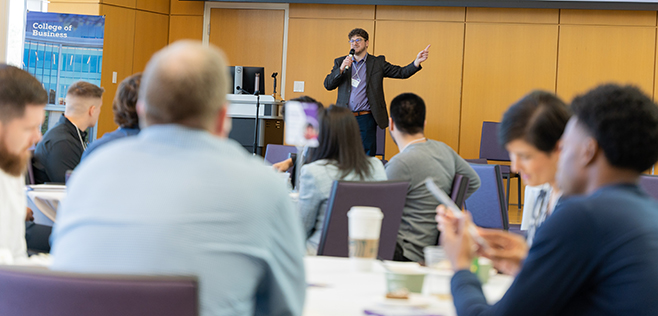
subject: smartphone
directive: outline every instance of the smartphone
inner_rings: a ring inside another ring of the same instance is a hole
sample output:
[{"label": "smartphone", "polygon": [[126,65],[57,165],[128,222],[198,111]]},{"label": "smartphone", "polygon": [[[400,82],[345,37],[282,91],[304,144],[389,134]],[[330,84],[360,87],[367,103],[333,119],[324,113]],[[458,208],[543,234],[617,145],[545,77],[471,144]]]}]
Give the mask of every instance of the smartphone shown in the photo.
[{"label": "smartphone", "polygon": [[[459,219],[463,218],[464,216],[461,210],[448,195],[435,184],[432,178],[428,177],[425,181],[425,184],[428,190],[445,206],[450,209],[455,217]],[[489,249],[490,248],[488,244],[479,234],[474,224],[470,223],[472,224],[467,227],[469,233],[478,245],[485,249]]]}]

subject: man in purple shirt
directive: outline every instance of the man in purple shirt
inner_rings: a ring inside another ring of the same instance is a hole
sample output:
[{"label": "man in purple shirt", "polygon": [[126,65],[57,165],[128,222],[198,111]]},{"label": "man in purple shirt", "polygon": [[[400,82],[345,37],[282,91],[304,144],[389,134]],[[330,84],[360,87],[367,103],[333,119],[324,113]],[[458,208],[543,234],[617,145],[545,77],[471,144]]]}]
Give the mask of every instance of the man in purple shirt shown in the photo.
[{"label": "man in purple shirt", "polygon": [[378,126],[383,129],[388,126],[388,115],[383,90],[383,78],[408,78],[421,69],[420,64],[428,58],[430,44],[425,49],[418,53],[416,59],[408,65],[403,67],[390,64],[385,60],[385,56],[375,56],[368,54],[369,36],[365,30],[356,27],[347,35],[353,54],[336,58],[331,73],[326,76],[324,85],[327,90],[333,90],[338,88],[338,93],[336,105],[350,108],[354,114],[359,124],[363,145],[367,155],[374,156],[376,152],[376,127]]}]

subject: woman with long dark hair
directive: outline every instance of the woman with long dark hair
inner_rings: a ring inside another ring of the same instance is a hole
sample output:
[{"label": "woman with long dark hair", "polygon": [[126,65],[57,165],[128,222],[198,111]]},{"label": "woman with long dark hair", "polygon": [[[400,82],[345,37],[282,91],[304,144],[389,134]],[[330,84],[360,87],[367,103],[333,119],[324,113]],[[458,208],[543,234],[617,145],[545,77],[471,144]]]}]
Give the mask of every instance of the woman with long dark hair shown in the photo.
[{"label": "woman with long dark hair", "polygon": [[327,202],[333,182],[337,180],[360,181],[382,181],[386,180],[385,170],[381,161],[376,158],[366,156],[362,146],[358,123],[349,109],[332,105],[326,111],[320,118],[320,128],[318,137],[319,145],[313,152],[309,163],[301,168],[299,184],[299,210],[303,223],[307,241],[307,254],[316,254],[321,234],[327,206]]}]

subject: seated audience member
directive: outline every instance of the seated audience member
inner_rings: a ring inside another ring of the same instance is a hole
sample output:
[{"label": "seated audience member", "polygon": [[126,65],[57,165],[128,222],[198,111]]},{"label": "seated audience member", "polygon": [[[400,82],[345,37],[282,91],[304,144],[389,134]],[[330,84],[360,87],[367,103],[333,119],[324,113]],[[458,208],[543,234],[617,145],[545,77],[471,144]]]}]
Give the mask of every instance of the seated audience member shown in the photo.
[{"label": "seated audience member", "polygon": [[28,73],[15,67],[0,63],[0,264],[23,264],[28,263],[26,240],[26,220],[30,219],[32,212],[26,207],[25,182],[25,175],[30,158],[30,147],[41,138],[40,126],[43,121],[48,95],[38,80]]},{"label": "seated audience member", "polygon": [[382,162],[376,158],[366,156],[362,148],[357,121],[349,109],[331,105],[320,118],[319,145],[313,152],[310,163],[303,166],[300,171],[299,188],[299,210],[305,230],[307,254],[315,255],[320,241],[328,200],[334,180],[361,181],[383,181],[387,179]]},{"label": "seated audience member", "polygon": [[525,184],[532,186],[541,186],[541,190],[534,205],[529,228],[527,234],[527,243],[531,246],[536,230],[553,211],[561,193],[555,178],[560,151],[558,147],[558,142],[571,115],[569,108],[558,98],[552,93],[541,91],[535,91],[525,96],[514,104],[504,113],[500,127],[499,136],[499,142],[505,146],[510,156],[512,171],[520,174]]},{"label": "seated audience member", "polygon": [[[438,207],[442,242],[455,271],[451,284],[453,299],[459,315],[658,315],[658,268],[658,202],[645,193],[637,184],[641,173],[652,166],[658,158],[658,109],[651,99],[632,86],[603,85],[575,98],[572,104],[573,117],[569,121],[562,136],[557,175],[558,184],[564,195],[551,215],[537,230],[531,247],[525,258],[515,281],[501,300],[492,306],[488,305],[476,276],[469,271],[473,256],[473,242],[465,227],[471,223],[468,215],[459,221],[442,206]],[[493,255],[522,251],[525,243],[502,235],[488,239]]]},{"label": "seated audience member", "polygon": [[92,152],[103,145],[120,138],[137,135],[140,130],[138,116],[136,110],[136,105],[138,98],[138,93],[142,75],[138,73],[124,79],[120,84],[116,92],[112,107],[114,118],[114,122],[120,127],[116,130],[105,134],[99,139],[91,143],[83,153],[81,160],[83,160]]},{"label": "seated audience member", "polygon": [[423,247],[437,244],[439,233],[435,219],[436,209],[440,202],[429,192],[425,185],[425,181],[428,177],[432,177],[439,188],[450,195],[454,178],[456,174],[464,175],[470,179],[467,198],[480,187],[480,180],[477,174],[464,159],[459,156],[455,151],[443,142],[427,139],[424,134],[424,129],[426,121],[426,107],[422,98],[412,93],[403,93],[394,98],[390,105],[390,111],[389,126],[391,135],[401,152],[391,159],[386,166],[386,175],[389,180],[408,181],[409,185],[398,236],[394,260],[424,262]]},{"label": "seated audience member", "polygon": [[[292,172],[293,174],[292,178],[295,179],[294,174],[294,168],[296,161],[296,154],[289,158],[284,160],[273,164],[274,169],[281,172],[287,172],[293,168]],[[319,102],[312,98],[308,96],[302,96],[297,98],[289,100],[292,101],[296,101],[304,103],[313,103],[317,105],[318,109],[318,116],[321,116],[325,109],[323,105]],[[305,153],[309,153],[307,152],[313,149],[305,146],[304,151]],[[310,155],[302,155],[302,161],[306,161],[304,159]],[[284,104],[282,115],[285,115],[285,106]]]},{"label": "seated audience member", "polygon": [[65,183],[65,174],[67,170],[73,170],[79,163],[86,146],[85,139],[87,135],[87,129],[96,125],[101,110],[103,89],[93,84],[82,81],[78,81],[70,86],[67,92],[65,112],[55,126],[48,131],[37,145],[34,154],[34,174],[36,183],[43,183],[48,182]]},{"label": "seated audience member", "polygon": [[236,142],[227,138],[230,127],[226,100],[229,84],[226,62],[222,52],[213,46],[205,47],[199,42],[179,41],[156,53],[144,70],[137,109],[143,129],[137,136],[127,138],[104,149],[103,154],[92,155],[78,168],[69,181],[67,199],[62,202],[53,232],[53,263],[50,269],[78,272],[144,274],[190,274],[198,276],[200,287],[200,315],[301,315],[306,289],[303,260],[304,253],[301,226],[285,187],[273,170],[248,153]]}]

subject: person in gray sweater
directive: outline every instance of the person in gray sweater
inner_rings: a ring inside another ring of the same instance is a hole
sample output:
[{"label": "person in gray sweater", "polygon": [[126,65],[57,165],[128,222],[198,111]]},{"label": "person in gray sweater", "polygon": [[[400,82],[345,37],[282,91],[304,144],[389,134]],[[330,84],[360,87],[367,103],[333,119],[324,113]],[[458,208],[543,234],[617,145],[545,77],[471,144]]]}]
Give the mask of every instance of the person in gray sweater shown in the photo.
[{"label": "person in gray sweater", "polygon": [[400,152],[391,159],[386,166],[386,174],[389,180],[404,181],[410,181],[399,231],[394,260],[424,262],[423,247],[437,244],[439,233],[435,218],[436,208],[440,203],[427,189],[424,183],[427,177],[432,177],[437,186],[448,194],[451,192],[453,180],[457,173],[468,177],[470,181],[466,196],[467,198],[480,187],[480,180],[477,174],[464,159],[459,156],[455,151],[443,142],[427,139],[424,134],[426,108],[423,99],[412,93],[404,93],[393,99],[390,106],[390,114],[389,125],[391,135],[399,148]]}]

